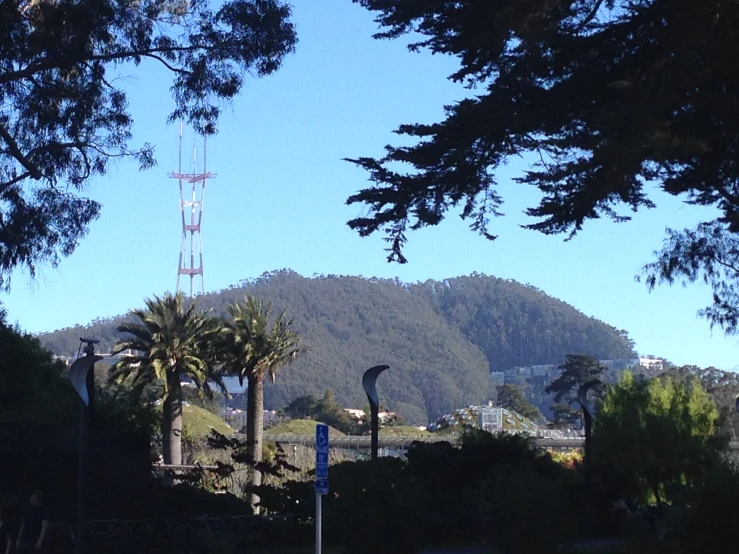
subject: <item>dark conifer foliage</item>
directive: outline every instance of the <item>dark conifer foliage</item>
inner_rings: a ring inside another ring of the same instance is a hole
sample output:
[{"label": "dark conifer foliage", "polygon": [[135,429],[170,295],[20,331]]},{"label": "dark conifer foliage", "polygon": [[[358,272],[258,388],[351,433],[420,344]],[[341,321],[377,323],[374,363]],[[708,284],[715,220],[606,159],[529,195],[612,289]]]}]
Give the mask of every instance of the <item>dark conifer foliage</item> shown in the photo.
[{"label": "dark conifer foliage", "polygon": [[717,215],[694,230],[672,231],[656,263],[646,268],[650,286],[660,282],[707,280],[716,293],[715,303],[702,314],[732,334],[737,331],[739,199],[739,68],[733,56],[739,49],[739,3],[716,0],[528,0],[353,0],[374,13],[381,29],[376,38],[391,39],[414,33],[410,51],[426,50],[458,58],[461,67],[450,78],[471,87],[470,97],[446,107],[446,118],[435,124],[402,124],[396,132],[418,141],[410,146],[387,146],[384,157],[362,157],[349,160],[366,170],[372,184],[347,200],[367,207],[370,213],[348,223],[362,235],[385,231],[391,244],[389,258],[404,263],[403,247],[409,230],[440,223],[453,207],[459,207],[473,229],[494,239],[488,218],[502,213],[503,199],[498,192],[499,168],[520,155],[533,164],[515,180],[542,192],[540,203],[526,210],[536,220],[527,227],[548,234],[575,234],[590,220],[603,217],[625,222],[630,211],[654,206],[653,193],[657,187],[692,204],[716,207]]},{"label": "dark conifer foliage", "polygon": [[[268,273],[255,280],[199,298],[197,305],[215,315],[224,314],[227,304],[243,299],[245,293],[272,301],[276,312],[286,311],[294,318],[296,331],[302,336],[308,351],[282,372],[275,384],[265,385],[265,407],[280,410],[296,398],[309,394],[321,398],[327,389],[334,390],[336,401],[344,406],[362,408],[368,403],[360,382],[363,371],[382,362],[391,366],[377,383],[382,402],[410,423],[424,422],[464,406],[482,403],[495,395],[489,371],[539,363],[560,363],[568,352],[588,352],[599,358],[628,358],[633,352],[626,334],[590,317],[534,288],[482,275],[408,285],[398,281],[340,276],[303,277],[289,270]],[[116,341],[115,328],[121,317],[42,335],[41,341],[54,352],[70,355],[78,347],[80,332],[101,338],[101,352]]]}]

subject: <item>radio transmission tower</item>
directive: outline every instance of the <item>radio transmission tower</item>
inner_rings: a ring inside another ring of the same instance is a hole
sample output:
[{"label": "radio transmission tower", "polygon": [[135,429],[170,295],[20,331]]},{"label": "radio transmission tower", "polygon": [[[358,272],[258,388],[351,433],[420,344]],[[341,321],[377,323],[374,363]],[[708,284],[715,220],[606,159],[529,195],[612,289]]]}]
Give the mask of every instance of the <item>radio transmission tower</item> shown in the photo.
[{"label": "radio transmission tower", "polygon": [[[206,184],[207,178],[213,178],[217,175],[206,172],[206,138],[203,139],[203,173],[195,173],[196,157],[196,151],[193,147],[193,173],[182,173],[182,125],[180,123],[178,172],[169,173],[170,177],[178,180],[180,196],[180,204],[182,231],[177,278],[177,291],[180,291],[180,276],[185,275],[190,277],[190,296],[193,297],[194,281],[196,276],[200,276],[201,293],[204,293],[203,261],[201,228]],[[183,183],[191,185],[191,197],[185,200],[184,192],[190,192],[183,189]],[[189,267],[187,264],[189,257]]]}]

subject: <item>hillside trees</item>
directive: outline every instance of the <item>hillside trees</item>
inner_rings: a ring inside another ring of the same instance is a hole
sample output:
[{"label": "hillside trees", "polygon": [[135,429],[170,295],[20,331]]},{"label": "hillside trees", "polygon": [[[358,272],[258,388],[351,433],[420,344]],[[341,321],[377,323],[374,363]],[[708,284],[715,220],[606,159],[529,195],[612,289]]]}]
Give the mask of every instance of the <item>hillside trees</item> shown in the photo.
[{"label": "hillside trees", "polygon": [[[624,332],[588,316],[532,287],[484,275],[476,275],[410,285],[391,280],[338,276],[305,277],[284,269],[198,299],[199,306],[217,316],[227,316],[226,306],[243,299],[246,293],[272,302],[276,310],[284,310],[295,319],[295,328],[310,350],[298,359],[276,386],[265,385],[265,405],[270,409],[280,409],[299,396],[312,395],[319,398],[330,388],[342,406],[363,407],[367,400],[360,383],[363,370],[382,362],[392,366],[378,386],[382,403],[410,423],[423,425],[461,406],[478,405],[492,398],[493,390],[489,372],[540,363],[558,363],[570,352],[584,352],[602,359],[629,358],[634,353]],[[99,351],[108,351],[118,338],[114,327],[130,319],[129,315],[41,335],[42,343],[57,353],[69,355],[77,350],[79,337],[88,333],[101,339]],[[537,406],[545,412],[550,401],[541,394],[545,384],[535,387]]]},{"label": "hillside trees", "polygon": [[705,280],[714,290],[714,304],[702,312],[710,322],[736,333],[739,317],[738,284],[739,181],[735,159],[739,143],[738,96],[739,70],[729,54],[739,49],[739,5],[720,1],[622,0],[573,0],[552,3],[546,0],[483,2],[474,1],[390,2],[383,0],[353,0],[377,15],[379,40],[414,35],[408,49],[455,56],[461,65],[449,78],[474,90],[467,98],[445,107],[445,118],[436,124],[402,124],[396,131],[413,142],[408,146],[387,146],[384,156],[348,160],[366,170],[372,184],[350,197],[347,202],[362,204],[369,213],[348,223],[363,236],[384,230],[391,242],[389,260],[406,262],[402,250],[410,230],[440,223],[452,208],[459,208],[472,229],[493,240],[495,236],[488,219],[502,214],[503,199],[497,188],[503,166],[520,155],[531,164],[514,182],[538,188],[540,200],[525,211],[536,220],[525,227],[547,234],[577,234],[589,220],[605,217],[618,222],[629,220],[628,212],[655,206],[654,188],[694,205],[715,207],[718,214],[692,229],[671,230],[655,262],[646,267],[647,283]]},{"label": "hillside trees", "polygon": [[542,416],[541,412],[527,400],[522,390],[514,384],[504,384],[497,387],[497,400],[496,404],[501,407],[514,411],[531,420],[537,422],[541,420]]},{"label": "hillside trees", "polygon": [[105,174],[112,160],[131,157],[144,169],[155,164],[152,145],[130,146],[133,118],[128,109],[127,94],[111,71],[124,64],[131,70],[145,61],[170,74],[174,105],[168,121],[183,120],[204,136],[216,133],[221,103],[239,94],[247,74],[259,77],[274,73],[297,43],[289,6],[280,0],[229,0],[212,9],[207,0],[184,2],[165,0],[144,0],[140,2],[118,2],[114,0],[81,0],[37,1],[23,0],[0,4],[0,238],[0,287],[8,287],[11,269],[24,265],[32,276],[38,263],[49,262],[53,265],[73,251],[100,210],[100,204],[79,194],[92,176]]},{"label": "hillside trees", "polygon": [[615,329],[594,318],[587,318],[572,307],[547,295],[537,288],[479,274],[437,281],[431,280],[410,286],[410,290],[428,300],[439,314],[461,331],[466,338],[481,348],[488,358],[491,371],[499,371],[516,367],[557,362],[573,351],[588,354],[600,359],[634,358],[635,351],[626,331]]},{"label": "hillside trees", "polygon": [[5,320],[5,313],[0,309],[0,421],[22,421],[38,423],[72,423],[76,414],[76,394],[64,375],[66,368],[65,363],[53,359],[52,355],[44,349],[38,339],[8,324]]}]

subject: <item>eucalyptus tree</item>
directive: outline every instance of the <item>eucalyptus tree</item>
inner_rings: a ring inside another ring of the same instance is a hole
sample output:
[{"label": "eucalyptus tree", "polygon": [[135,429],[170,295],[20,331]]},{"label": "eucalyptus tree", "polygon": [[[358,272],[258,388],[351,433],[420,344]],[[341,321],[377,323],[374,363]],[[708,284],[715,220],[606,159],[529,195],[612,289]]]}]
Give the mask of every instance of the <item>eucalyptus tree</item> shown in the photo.
[{"label": "eucalyptus tree", "polygon": [[118,353],[130,350],[135,354],[122,358],[114,367],[110,378],[118,382],[130,381],[135,387],[155,383],[162,386],[162,425],[163,457],[166,464],[180,465],[182,460],[182,379],[186,378],[192,381],[198,389],[207,394],[211,393],[211,381],[225,391],[221,378],[208,363],[209,339],[216,336],[218,328],[213,319],[197,310],[195,302],[187,302],[182,293],[166,294],[145,300],[146,309],[131,310],[132,321],[121,324],[116,330],[124,336],[115,345],[113,352]]},{"label": "eucalyptus tree", "polygon": [[[256,465],[262,460],[263,448],[264,380],[269,377],[274,382],[278,371],[284,366],[292,362],[304,351],[300,336],[292,329],[293,321],[282,312],[273,319],[271,303],[265,303],[259,298],[248,296],[241,302],[236,302],[228,307],[229,318],[226,322],[222,332],[223,356],[229,373],[238,377],[241,385],[247,380],[247,454],[255,466],[250,483],[251,487],[261,485],[261,474]],[[251,504],[254,508],[260,499],[250,489],[249,496]]]},{"label": "eucalyptus tree", "polygon": [[[145,169],[155,164],[152,144],[131,145],[134,114],[130,113],[125,82],[120,72],[136,76],[142,64],[163,72],[147,82],[149,87],[164,86],[168,79],[173,98],[172,105],[163,107],[170,121],[184,121],[202,135],[215,134],[222,104],[241,92],[247,75],[261,78],[278,70],[285,56],[294,50],[297,39],[289,4],[280,0],[19,0],[0,2],[0,286],[9,286],[9,277],[14,267],[25,266],[32,275],[39,262],[58,263],[60,256],[69,256],[100,211],[99,203],[81,194],[86,183],[94,176],[105,174],[112,162],[129,157]],[[161,124],[167,119],[163,111]]]}]

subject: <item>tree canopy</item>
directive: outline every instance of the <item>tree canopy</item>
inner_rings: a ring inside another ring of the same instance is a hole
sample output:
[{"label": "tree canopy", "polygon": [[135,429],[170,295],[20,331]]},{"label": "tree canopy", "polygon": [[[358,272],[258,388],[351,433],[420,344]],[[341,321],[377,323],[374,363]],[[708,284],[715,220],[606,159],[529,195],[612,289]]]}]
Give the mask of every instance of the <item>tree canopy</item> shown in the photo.
[{"label": "tree canopy", "polygon": [[130,146],[133,117],[128,111],[126,92],[110,72],[122,64],[137,66],[145,61],[156,63],[171,74],[174,105],[168,121],[181,120],[193,126],[197,133],[205,135],[216,133],[220,101],[232,99],[243,87],[244,75],[265,76],[277,71],[284,57],[294,49],[296,38],[289,5],[279,0],[227,0],[214,9],[207,0],[144,0],[137,2],[110,0],[17,1],[0,3],[0,225],[0,286],[9,286],[9,274],[16,266],[25,266],[32,275],[38,262],[58,263],[59,256],[69,256],[101,210],[98,203],[79,194],[90,177],[104,174],[113,159],[131,157],[144,169],[154,165],[152,145]]},{"label": "tree canopy", "polygon": [[221,377],[208,364],[206,356],[208,340],[218,331],[214,321],[197,310],[194,303],[186,304],[183,294],[179,292],[174,295],[167,293],[161,297],[145,300],[146,309],[132,310],[131,314],[136,321],[123,323],[117,328],[122,337],[115,345],[114,352],[119,353],[130,350],[137,354],[122,357],[116,364],[109,378],[116,383],[129,383],[138,388],[154,384],[162,386],[162,423],[163,455],[165,463],[179,465],[182,460],[182,378],[190,378],[199,390],[211,392],[209,381],[214,382],[221,390],[225,390]]},{"label": "tree canopy", "polygon": [[536,220],[525,227],[547,234],[576,234],[589,220],[606,217],[619,222],[629,220],[629,211],[655,206],[651,188],[658,188],[691,204],[716,207],[719,216],[692,230],[672,230],[655,264],[646,267],[649,283],[704,279],[715,288],[716,300],[704,315],[730,332],[736,332],[739,213],[739,172],[736,161],[739,144],[739,71],[731,56],[739,47],[739,5],[711,0],[643,0],[495,1],[458,0],[422,1],[353,0],[376,14],[381,29],[374,37],[386,40],[414,34],[409,49],[453,56],[461,65],[449,78],[474,90],[467,98],[445,107],[445,119],[435,124],[402,124],[396,132],[416,142],[408,146],[387,146],[384,156],[349,159],[367,172],[372,185],[349,197],[348,204],[361,203],[369,213],[348,223],[363,236],[384,230],[390,243],[389,259],[405,263],[403,249],[408,231],[439,223],[456,206],[472,228],[490,239],[496,238],[488,218],[502,214],[503,199],[498,191],[499,171],[510,159],[522,156],[531,164],[514,182],[538,188],[542,199],[525,211]]},{"label": "tree canopy", "polygon": [[543,416],[539,409],[528,401],[522,390],[518,386],[511,384],[504,384],[497,387],[497,394],[496,405],[514,411],[535,422],[539,422]]},{"label": "tree canopy", "polygon": [[659,504],[683,485],[691,484],[709,469],[713,454],[721,443],[715,436],[718,412],[714,403],[703,389],[698,378],[692,375],[680,376],[669,373],[652,379],[638,378],[627,372],[619,384],[609,388],[598,411],[593,438],[593,452],[597,465],[609,467],[618,473],[611,477],[625,489],[620,492],[644,498],[651,493]]}]

